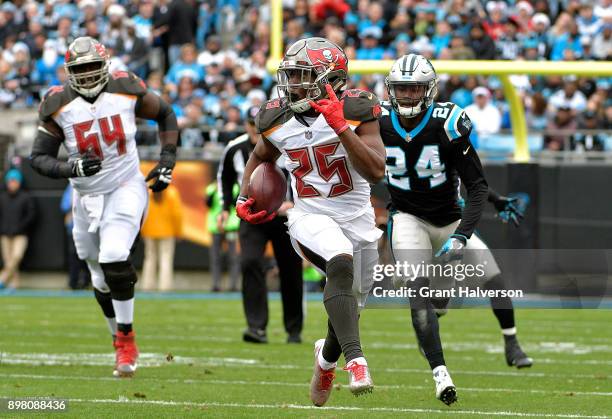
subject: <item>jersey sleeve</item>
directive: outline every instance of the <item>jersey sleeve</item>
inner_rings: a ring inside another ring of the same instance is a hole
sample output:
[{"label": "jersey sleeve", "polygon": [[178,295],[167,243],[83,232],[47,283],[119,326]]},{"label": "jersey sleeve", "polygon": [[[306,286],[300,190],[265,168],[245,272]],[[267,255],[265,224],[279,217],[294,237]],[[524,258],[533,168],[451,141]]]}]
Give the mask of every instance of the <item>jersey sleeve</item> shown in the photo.
[{"label": "jersey sleeve", "polygon": [[472,129],[472,122],[463,109],[457,105],[453,105],[445,122],[444,123],[444,129],[450,142],[462,137],[468,137]]},{"label": "jersey sleeve", "polygon": [[118,71],[111,73],[109,82],[108,91],[110,93],[115,93],[133,95],[140,97],[144,96],[147,92],[147,87],[143,80],[131,72],[121,71]]},{"label": "jersey sleeve", "polygon": [[292,113],[285,100],[280,98],[265,102],[261,107],[255,118],[255,126],[258,132],[259,133],[266,137],[292,118]]},{"label": "jersey sleeve", "polygon": [[39,120],[42,122],[47,122],[51,121],[53,117],[68,101],[63,86],[52,86],[47,92],[44,97],[39,107]]},{"label": "jersey sleeve", "polygon": [[351,89],[344,91],[340,99],[344,101],[344,114],[345,118],[349,124],[358,125],[364,122],[378,119],[381,114],[381,106],[376,95],[368,91],[357,89]]}]

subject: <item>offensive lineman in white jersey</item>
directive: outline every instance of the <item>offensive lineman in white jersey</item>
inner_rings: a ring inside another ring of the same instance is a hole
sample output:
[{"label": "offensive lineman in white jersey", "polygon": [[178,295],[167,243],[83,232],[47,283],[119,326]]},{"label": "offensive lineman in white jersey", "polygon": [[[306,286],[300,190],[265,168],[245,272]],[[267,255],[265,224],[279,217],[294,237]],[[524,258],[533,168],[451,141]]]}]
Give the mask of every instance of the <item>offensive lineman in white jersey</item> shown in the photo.
[{"label": "offensive lineman in white jersey", "polygon": [[[162,149],[159,163],[147,176],[146,181],[153,180],[152,191],[162,191],[170,183],[175,162],[178,131],[176,117],[170,106],[153,93],[148,91],[143,81],[130,72],[108,73],[109,58],[103,45],[89,37],[79,37],[70,45],[66,54],[65,65],[68,81],[65,86],[51,88],[41,104],[39,111],[40,122],[31,156],[31,163],[34,169],[43,175],[54,178],[69,178],[75,190],[73,198],[74,240],[79,258],[86,261],[91,273],[95,296],[107,320],[116,352],[115,376],[132,377],[137,367],[138,350],[132,328],[134,305],[134,285],[137,280],[136,272],[129,257],[131,249],[137,237],[147,204],[147,195],[145,179],[139,169],[139,160],[135,140],[137,118],[155,120],[159,125],[159,132]],[[61,143],[67,150],[69,158],[67,162],[58,161],[57,156]]]},{"label": "offensive lineman in white jersey", "polygon": [[[246,165],[243,179],[249,179],[253,171],[261,162],[274,161],[282,154],[286,157],[285,167],[291,173],[295,207],[288,212],[289,231],[294,247],[299,254],[326,273],[327,281],[324,291],[324,304],[329,318],[327,338],[315,342],[315,368],[311,383],[310,397],[315,405],[322,406],[330,396],[337,359],[344,353],[351,392],[356,395],[372,391],[373,383],[360,345],[358,317],[373,282],[372,269],[378,258],[377,242],[382,232],[375,227],[373,208],[370,203],[370,184],[380,181],[384,174],[385,153],[377,120],[381,109],[374,94],[360,90],[346,90],[339,101],[335,92],[345,87],[347,76],[347,58],[342,49],[324,38],[307,38],[296,42],[287,51],[278,71],[280,99],[265,102],[256,117],[256,127],[262,135]],[[265,222],[276,215],[252,211],[253,199],[247,196],[249,182],[244,181],[237,204],[237,214],[250,223]]]}]

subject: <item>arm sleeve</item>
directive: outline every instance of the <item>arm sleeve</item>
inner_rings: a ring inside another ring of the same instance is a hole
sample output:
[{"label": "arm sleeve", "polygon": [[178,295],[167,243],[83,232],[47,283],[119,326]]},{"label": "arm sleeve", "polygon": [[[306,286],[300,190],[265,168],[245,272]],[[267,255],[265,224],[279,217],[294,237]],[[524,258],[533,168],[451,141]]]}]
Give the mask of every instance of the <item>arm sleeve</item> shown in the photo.
[{"label": "arm sleeve", "polygon": [[456,169],[467,190],[467,203],[462,215],[461,221],[459,225],[455,230],[455,234],[459,234],[464,236],[469,239],[474,231],[483,211],[489,193],[489,189],[483,171],[481,163],[477,154],[470,142],[468,137],[464,136],[454,141],[451,146]]},{"label": "arm sleeve", "polygon": [[500,196],[496,191],[489,187],[488,192],[488,200],[489,202],[493,202],[497,201],[500,197]]},{"label": "arm sleeve", "polygon": [[39,126],[30,157],[30,162],[33,169],[42,175],[53,178],[68,178],[72,176],[72,163],[59,161],[57,157],[61,143],[61,140],[51,134],[43,127]]},{"label": "arm sleeve", "polygon": [[217,175],[219,197],[223,210],[229,211],[230,207],[235,203],[233,197],[233,189],[234,185],[237,181],[237,174],[233,164],[233,157],[235,150],[233,150],[228,146],[224,151],[218,170]]}]

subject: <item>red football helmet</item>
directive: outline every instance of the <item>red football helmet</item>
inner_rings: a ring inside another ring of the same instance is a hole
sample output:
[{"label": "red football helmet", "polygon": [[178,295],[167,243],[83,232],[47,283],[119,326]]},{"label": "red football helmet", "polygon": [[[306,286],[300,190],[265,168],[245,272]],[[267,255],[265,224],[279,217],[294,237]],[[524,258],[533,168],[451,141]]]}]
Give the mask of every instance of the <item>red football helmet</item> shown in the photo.
[{"label": "red football helmet", "polygon": [[289,47],[277,71],[279,96],[288,98],[290,108],[297,113],[307,112],[310,108],[309,100],[315,101],[326,96],[325,84],[330,84],[336,92],[346,85],[348,74],[348,59],[342,48],[326,39],[318,37],[313,37],[300,40]]}]

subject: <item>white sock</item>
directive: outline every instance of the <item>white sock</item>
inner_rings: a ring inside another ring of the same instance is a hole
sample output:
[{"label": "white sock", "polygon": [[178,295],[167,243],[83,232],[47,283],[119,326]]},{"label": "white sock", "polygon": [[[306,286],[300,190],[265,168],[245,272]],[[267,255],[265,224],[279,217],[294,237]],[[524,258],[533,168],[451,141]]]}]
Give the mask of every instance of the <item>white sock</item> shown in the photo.
[{"label": "white sock", "polygon": [[116,318],[106,318],[106,319],[111,335],[116,335],[117,333],[117,323]]},{"label": "white sock", "polygon": [[444,373],[448,374],[448,373],[447,369],[445,365],[440,365],[432,370],[434,377],[440,372],[444,372]]},{"label": "white sock", "polygon": [[330,362],[326,360],[325,359],[322,354],[322,350],[320,350],[318,356],[318,361],[319,365],[323,370],[327,370],[335,368],[338,364],[335,362]]},{"label": "white sock", "polygon": [[349,362],[354,362],[360,365],[364,365],[367,366],[367,362],[365,358],[363,357],[357,357],[359,358],[355,358]]},{"label": "white sock", "polygon": [[122,301],[116,300],[112,300],[113,307],[116,315],[116,322],[120,324],[132,324],[134,315],[134,298],[128,300]]},{"label": "white sock", "polygon": [[516,335],[517,331],[516,327],[511,327],[513,328],[502,329],[502,334],[506,336],[511,336]]}]

